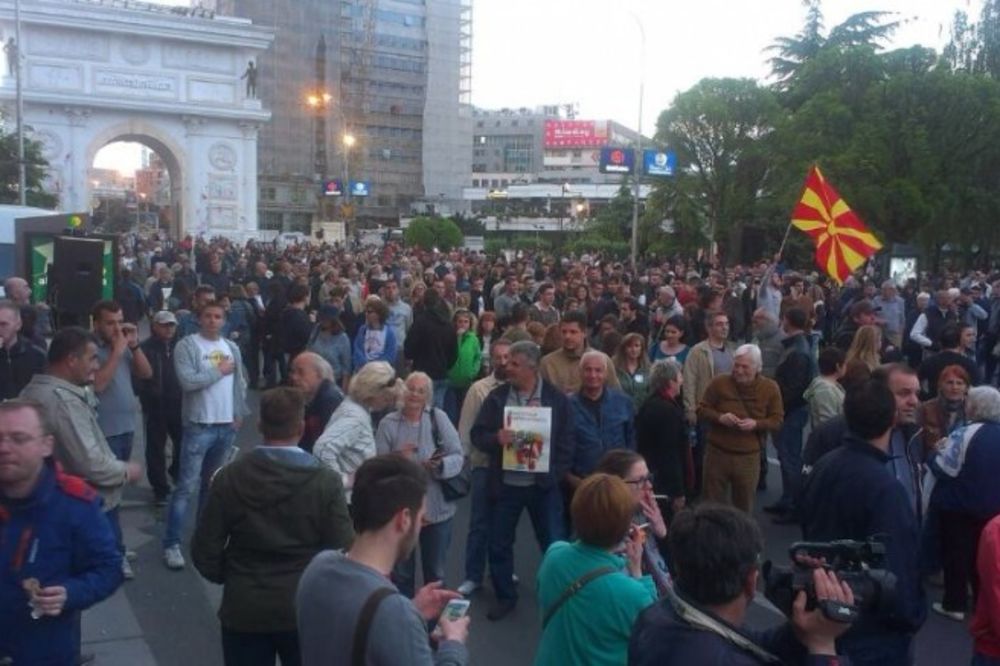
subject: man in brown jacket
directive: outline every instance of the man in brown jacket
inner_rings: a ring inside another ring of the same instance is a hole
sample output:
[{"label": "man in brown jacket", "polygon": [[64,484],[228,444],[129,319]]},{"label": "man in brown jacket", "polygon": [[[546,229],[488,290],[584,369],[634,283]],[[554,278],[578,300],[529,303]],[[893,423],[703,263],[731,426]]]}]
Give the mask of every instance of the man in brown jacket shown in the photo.
[{"label": "man in brown jacket", "polygon": [[[587,351],[586,334],[586,316],[579,312],[566,312],[560,324],[560,331],[562,338],[562,348],[548,354],[541,359],[540,370],[542,377],[567,394],[579,392],[581,386],[580,361],[584,352]],[[613,363],[609,357],[606,360],[607,369],[605,387],[621,389]]]},{"label": "man in brown jacket", "polygon": [[703,467],[703,492],[706,499],[730,504],[748,513],[752,513],[754,497],[760,472],[759,453],[767,432],[775,433],[783,422],[783,407],[779,388],[774,381],[761,375],[762,360],[759,348],[751,343],[738,348],[734,354],[732,372],[714,378],[705,391],[697,409],[698,418],[707,428],[707,444]]}]

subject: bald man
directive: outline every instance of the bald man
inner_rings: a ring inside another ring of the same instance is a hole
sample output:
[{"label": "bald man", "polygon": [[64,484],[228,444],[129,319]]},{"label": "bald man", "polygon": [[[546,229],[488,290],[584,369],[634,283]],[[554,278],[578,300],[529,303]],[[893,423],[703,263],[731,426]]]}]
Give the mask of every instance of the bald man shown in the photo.
[{"label": "bald man", "polygon": [[4,281],[5,297],[20,306],[22,323],[20,335],[33,344],[43,349],[47,348],[46,336],[51,336],[52,332],[48,306],[44,304],[35,305],[31,304],[31,286],[21,277],[11,276]]}]

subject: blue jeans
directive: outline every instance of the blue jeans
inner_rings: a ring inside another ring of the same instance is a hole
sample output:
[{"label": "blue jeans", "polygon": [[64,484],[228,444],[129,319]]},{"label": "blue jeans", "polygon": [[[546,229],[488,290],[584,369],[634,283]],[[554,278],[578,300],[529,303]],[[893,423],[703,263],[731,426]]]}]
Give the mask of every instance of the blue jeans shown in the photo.
[{"label": "blue jeans", "polygon": [[[133,446],[134,432],[129,432],[111,436],[106,438],[108,445],[116,459],[121,461],[128,462],[131,456]],[[105,513],[111,526],[118,548],[121,553],[125,553],[125,548],[120,521],[119,508],[115,507]]]},{"label": "blue jeans", "polygon": [[782,494],[778,503],[793,510],[797,505],[802,476],[802,463],[803,431],[808,421],[808,406],[802,406],[785,413],[784,421],[775,441],[781,468],[782,486]]},{"label": "blue jeans", "polygon": [[524,508],[528,511],[539,547],[543,553],[552,542],[565,537],[565,528],[562,517],[562,502],[559,488],[555,486],[545,489],[535,485],[523,487],[501,484],[499,495],[494,504],[489,537],[489,566],[496,597],[499,601],[517,600],[518,596],[516,587],[513,581],[514,568],[513,553],[517,525]]},{"label": "blue jeans", "polygon": [[[446,559],[451,540],[453,519],[450,518],[444,521],[427,525],[421,528],[419,539],[419,546],[423,581],[424,585],[435,581],[444,580]],[[396,565],[392,573],[392,578],[402,594],[413,599],[415,588],[416,548],[405,560]]]},{"label": "blue jeans", "polygon": [[170,499],[167,515],[166,529],[163,543],[165,548],[180,544],[184,521],[191,495],[198,489],[198,512],[200,512],[208,491],[208,487],[213,475],[228,458],[237,432],[231,424],[204,424],[184,423],[179,479]]},{"label": "blue jeans", "polygon": [[477,467],[471,470],[469,533],[467,538],[465,556],[465,579],[481,585],[485,572],[492,509],[492,505],[488,496],[488,489],[489,469]]}]

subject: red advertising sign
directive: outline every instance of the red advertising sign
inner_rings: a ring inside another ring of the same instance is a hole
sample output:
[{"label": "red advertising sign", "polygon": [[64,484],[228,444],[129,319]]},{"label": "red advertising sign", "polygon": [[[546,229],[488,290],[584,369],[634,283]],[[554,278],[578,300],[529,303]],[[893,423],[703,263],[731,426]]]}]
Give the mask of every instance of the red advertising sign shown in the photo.
[{"label": "red advertising sign", "polygon": [[578,148],[597,147],[606,144],[608,139],[608,128],[607,121],[576,120],[546,120],[544,127],[544,148]]}]

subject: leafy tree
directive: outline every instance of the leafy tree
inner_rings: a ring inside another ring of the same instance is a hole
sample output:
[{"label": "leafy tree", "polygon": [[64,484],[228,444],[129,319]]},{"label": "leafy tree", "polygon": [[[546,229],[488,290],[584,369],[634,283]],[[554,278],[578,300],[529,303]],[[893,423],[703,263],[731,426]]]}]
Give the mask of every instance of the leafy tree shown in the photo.
[{"label": "leafy tree", "polygon": [[956,11],[951,30],[951,39],[942,51],[941,62],[952,70],[985,75],[1000,81],[1000,0],[984,0],[978,23],[971,22],[966,11]]},{"label": "leafy tree", "polygon": [[436,217],[417,217],[412,220],[410,224],[404,231],[404,240],[407,245],[421,248],[427,250],[434,248],[444,251],[448,251],[461,245],[464,239],[462,232],[453,220]]},{"label": "leafy tree", "polygon": [[[58,198],[44,190],[43,184],[47,162],[42,156],[42,146],[39,142],[26,138],[25,143],[26,176],[27,192],[26,199],[27,205],[43,208],[55,208],[58,204]],[[0,130],[0,204],[15,204],[19,203],[18,186],[18,146],[16,133],[4,133]]]}]

